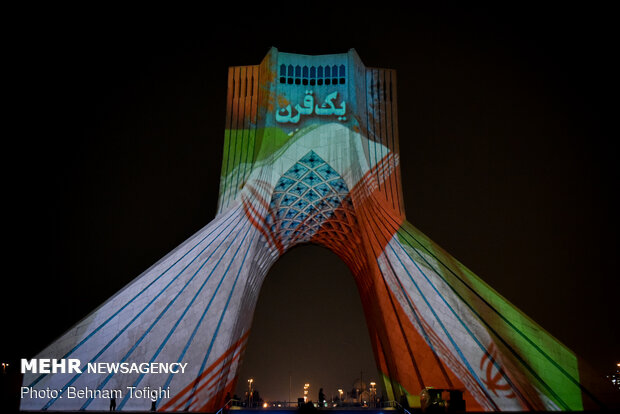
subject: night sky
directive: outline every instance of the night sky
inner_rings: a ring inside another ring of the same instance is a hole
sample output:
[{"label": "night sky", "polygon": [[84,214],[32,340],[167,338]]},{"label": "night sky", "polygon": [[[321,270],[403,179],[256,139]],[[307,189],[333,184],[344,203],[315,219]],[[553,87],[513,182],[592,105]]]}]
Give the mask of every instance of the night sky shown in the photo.
[{"label": "night sky", "polygon": [[[422,7],[390,11],[383,2],[365,10],[317,5],[304,11],[231,9],[227,11],[138,13],[51,9],[7,14],[11,29],[4,37],[4,126],[2,148],[5,217],[2,304],[2,362],[33,356],[164,255],[215,217],[224,133],[227,67],[259,63],[272,45],[285,52],[308,54],[343,53],[354,47],[366,66],[397,69],[401,166],[407,219],[604,375],[620,361],[618,301],[617,100],[617,26],[610,9],[561,5],[556,7],[514,3],[512,7]],[[293,400],[300,395],[303,382],[310,382],[312,399],[322,386],[328,397],[340,387],[350,390],[363,369],[365,379],[378,379],[359,297],[350,271],[333,253],[315,245],[294,248],[276,263],[261,291],[238,388],[240,394],[251,376],[264,399],[288,399],[290,374]]]}]

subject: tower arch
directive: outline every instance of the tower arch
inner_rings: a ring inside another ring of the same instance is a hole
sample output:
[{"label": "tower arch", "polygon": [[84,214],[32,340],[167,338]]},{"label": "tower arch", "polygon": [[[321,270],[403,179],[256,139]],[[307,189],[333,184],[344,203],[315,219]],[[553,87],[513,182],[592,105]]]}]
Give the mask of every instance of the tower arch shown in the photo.
[{"label": "tower arch", "polygon": [[[412,404],[423,387],[466,390],[467,410],[580,410],[599,401],[581,384],[579,365],[574,354],[406,220],[400,173],[396,74],[393,70],[366,67],[354,50],[341,54],[312,56],[283,53],[273,47],[259,65],[229,68],[225,135],[217,215],[211,222],[147,270],[39,354],[36,358],[75,358],[81,361],[83,373],[27,373],[23,381],[24,387],[59,389],[57,397],[22,399],[21,408],[61,410],[106,409],[108,402],[91,396],[64,398],[74,388],[97,390],[139,388],[171,390],[169,394],[157,397],[157,408],[166,411],[216,411],[235,385],[239,363],[245,348],[260,287],[272,264],[297,243],[317,243],[335,252],[351,270],[358,285],[377,366],[390,399],[408,398]],[[127,364],[182,364],[183,372],[87,372],[88,364],[116,362]],[[116,402],[119,409],[143,409],[143,402],[125,395]]]},{"label": "tower arch", "polygon": [[271,402],[296,401],[301,394],[304,384],[311,383],[309,397],[313,401],[317,401],[318,390],[322,386],[327,397],[340,395],[335,390],[342,389],[350,391],[353,380],[359,377],[362,370],[364,379],[377,381],[377,396],[382,396],[382,387],[375,364],[363,307],[353,275],[342,259],[328,249],[317,244],[303,243],[290,249],[273,264],[261,287],[243,360],[238,372],[236,396],[244,396],[248,388],[248,379],[253,378],[261,396]]}]

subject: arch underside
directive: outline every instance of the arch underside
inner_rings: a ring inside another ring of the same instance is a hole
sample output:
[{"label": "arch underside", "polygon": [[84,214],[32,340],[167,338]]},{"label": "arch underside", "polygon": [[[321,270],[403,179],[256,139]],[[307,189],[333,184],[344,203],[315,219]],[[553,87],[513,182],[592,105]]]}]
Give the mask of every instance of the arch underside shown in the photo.
[{"label": "arch underside", "polygon": [[[24,385],[39,388],[49,387],[61,390],[61,398],[22,400],[22,409],[107,409],[109,400],[98,398],[64,398],[72,388],[97,390],[134,388],[171,389],[170,396],[157,399],[158,410],[216,411],[224,402],[225,396],[234,390],[237,369],[243,354],[262,281],[277,258],[297,243],[317,243],[332,250],[352,269],[361,297],[376,361],[390,399],[408,398],[415,406],[420,389],[430,387],[466,390],[467,410],[582,409],[582,389],[574,355],[403,218],[393,202],[385,194],[398,159],[392,152],[360,169],[343,168],[343,159],[350,156],[321,145],[326,136],[319,126],[278,157],[282,165],[267,162],[250,176],[234,202],[209,223],[36,357],[79,358],[83,364],[101,362],[187,362],[185,373],[151,374],[25,374]],[[364,139],[343,127],[330,127],[329,140],[359,142],[361,147],[350,151],[355,154],[363,148]],[[127,393],[116,402],[119,409],[145,409],[151,402],[130,397]]]}]

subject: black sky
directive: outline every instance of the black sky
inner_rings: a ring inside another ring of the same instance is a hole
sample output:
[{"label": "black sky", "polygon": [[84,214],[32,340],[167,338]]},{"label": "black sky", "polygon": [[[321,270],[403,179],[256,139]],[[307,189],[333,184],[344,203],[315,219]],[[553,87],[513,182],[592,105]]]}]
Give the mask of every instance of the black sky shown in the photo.
[{"label": "black sky", "polygon": [[[286,52],[311,54],[342,53],[354,47],[366,65],[397,69],[400,143],[404,193],[407,219],[603,374],[619,361],[618,333],[617,200],[617,28],[610,9],[580,6],[534,6],[519,2],[508,6],[432,6],[391,9],[384,3],[352,12],[343,7],[320,7],[301,11],[249,10],[168,12],[56,9],[9,13],[5,42],[5,116],[2,148],[6,243],[2,307],[4,336],[0,358],[8,360],[31,357],[215,216],[224,128],[227,66],[258,64],[272,45]],[[329,251],[316,247],[301,247],[284,256],[267,278],[259,303],[240,383],[252,375],[265,398],[276,387],[288,397],[288,370],[299,384],[307,380],[346,387],[373,361],[351,273]],[[291,324],[296,321],[323,326],[335,337],[301,333]],[[264,349],[283,350],[283,360],[269,365]],[[313,264],[323,270],[315,284],[303,270]]]}]

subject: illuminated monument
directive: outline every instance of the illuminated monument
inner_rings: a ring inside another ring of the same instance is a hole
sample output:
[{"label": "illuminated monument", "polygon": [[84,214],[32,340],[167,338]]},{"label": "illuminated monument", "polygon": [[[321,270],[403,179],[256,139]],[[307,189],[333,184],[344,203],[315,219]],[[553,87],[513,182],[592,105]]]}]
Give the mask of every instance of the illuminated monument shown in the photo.
[{"label": "illuminated monument", "polygon": [[[41,358],[78,358],[84,367],[91,362],[186,362],[185,373],[26,374],[22,385],[61,390],[56,398],[23,398],[22,409],[108,409],[108,398],[66,398],[70,389],[123,390],[131,386],[170,389],[170,397],[157,400],[157,410],[218,410],[235,387],[236,373],[246,345],[259,292],[271,265],[290,248],[299,243],[317,243],[335,252],[351,269],[360,293],[376,361],[389,398],[399,400],[403,393],[413,405],[423,387],[466,389],[467,410],[581,410],[598,403],[587,390],[575,355],[406,220],[401,188],[395,71],[365,67],[354,50],[341,54],[313,56],[282,53],[272,48],[260,65],[229,68],[226,124],[218,213],[214,220],[156,263],[37,356]],[[151,402],[130,397],[125,391],[116,408],[144,410]]]}]

